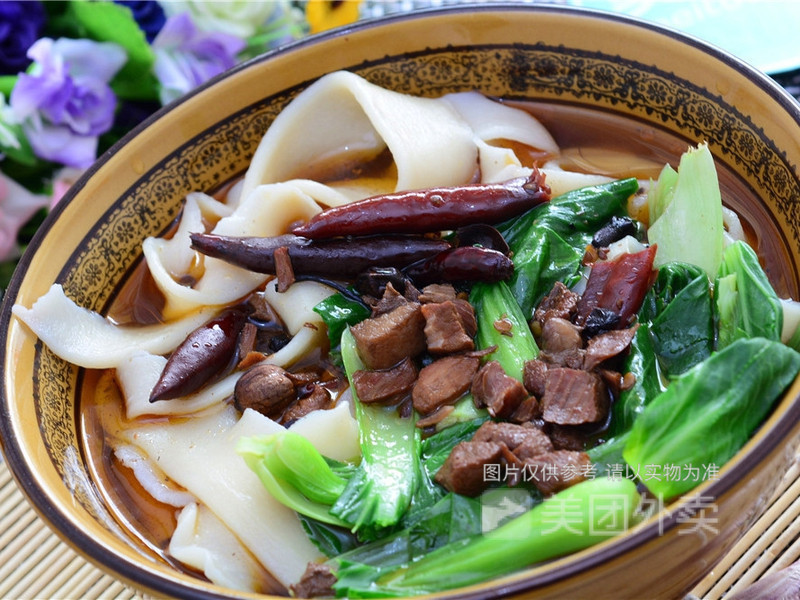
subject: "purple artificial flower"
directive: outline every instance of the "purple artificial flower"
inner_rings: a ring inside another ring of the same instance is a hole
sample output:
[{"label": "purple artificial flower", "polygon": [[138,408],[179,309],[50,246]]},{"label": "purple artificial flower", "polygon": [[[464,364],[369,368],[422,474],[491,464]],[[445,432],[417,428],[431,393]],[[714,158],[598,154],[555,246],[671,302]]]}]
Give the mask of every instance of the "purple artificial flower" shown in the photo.
[{"label": "purple artificial flower", "polygon": [[159,2],[152,0],[113,0],[117,3],[130,9],[134,19],[145,34],[147,41],[152,43],[158,33],[164,26],[166,19],[164,11]]},{"label": "purple artificial flower", "polygon": [[124,50],[116,44],[62,38],[56,41],[43,37],[30,48],[29,56],[36,63],[31,73],[20,75],[10,97],[10,104],[37,157],[75,167],[86,167],[96,159],[97,137],[109,130],[113,123],[116,98],[108,83],[127,60]]},{"label": "purple artificial flower", "polygon": [[0,2],[0,74],[13,75],[25,70],[31,61],[27,55],[27,51],[40,36],[46,20],[45,11],[40,1],[24,1],[9,0]]},{"label": "purple artificial flower", "polygon": [[168,103],[215,76],[234,66],[236,62],[236,56],[246,45],[242,39],[231,35],[215,32],[203,32],[198,30],[188,13],[180,13],[169,18],[153,43],[153,49],[156,55],[154,70],[160,84],[160,97],[162,104]]}]

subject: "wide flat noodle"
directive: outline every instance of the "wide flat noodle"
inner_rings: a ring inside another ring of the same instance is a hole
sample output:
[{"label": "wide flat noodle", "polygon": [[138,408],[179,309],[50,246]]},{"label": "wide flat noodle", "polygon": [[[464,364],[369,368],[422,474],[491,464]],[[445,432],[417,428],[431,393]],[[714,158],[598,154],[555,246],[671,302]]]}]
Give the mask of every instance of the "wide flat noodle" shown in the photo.
[{"label": "wide flat noodle", "polygon": [[[266,281],[268,276],[236,267],[218,259],[203,257],[203,273],[192,286],[184,285],[180,280],[167,266],[171,260],[166,254],[174,250],[156,238],[148,238],[143,245],[144,255],[153,278],[166,299],[164,314],[171,317],[194,310],[200,306],[217,306],[229,304],[247,295]],[[316,202],[298,186],[280,183],[271,185],[260,186],[244,197],[233,212],[220,220],[211,231],[216,234],[230,236],[274,236],[284,233],[291,223],[300,220],[307,220],[321,210]],[[188,238],[184,243],[188,245]]]},{"label": "wide flat noodle", "polygon": [[273,434],[286,429],[251,409],[246,411],[237,423],[237,411],[230,406],[207,415],[199,415],[181,422],[174,422],[168,425],[146,424],[121,432],[125,441],[138,447],[156,462],[165,475],[192,494],[215,514],[265,567],[285,586],[299,580],[308,562],[320,558],[320,553],[308,539],[296,514],[273,498],[235,450],[238,439],[244,436]]},{"label": "wide flat noodle", "polygon": [[186,506],[179,514],[176,528],[168,548],[170,554],[178,560],[202,572],[209,580],[218,585],[235,590],[266,593],[275,592],[273,583],[256,560],[225,525],[206,507],[193,503]]},{"label": "wide flat noodle", "polygon": [[162,372],[167,361],[165,357],[141,351],[137,351],[132,353],[116,367],[116,376],[121,388],[125,400],[126,418],[131,419],[146,416],[188,415],[199,412],[224,401],[232,396],[236,383],[243,373],[239,371],[230,374],[220,380],[205,386],[193,394],[179,398],[149,402],[150,395]]},{"label": "wide flat noodle", "polygon": [[336,72],[324,76],[301,93],[278,115],[261,141],[245,177],[244,195],[260,185],[299,177],[298,166],[324,165],[327,160],[342,155],[343,149],[365,156],[376,156],[385,149],[389,149],[397,169],[396,190],[402,190],[461,184],[472,179],[477,162],[477,153],[471,129],[449,105],[441,100],[409,96],[381,88],[352,73]]},{"label": "wide flat noodle", "polygon": [[448,94],[441,99],[450,104],[468,124],[479,139],[486,142],[506,140],[520,143],[554,155],[559,153],[559,146],[548,130],[535,118],[529,113],[490,99],[477,91]]},{"label": "wide flat noodle", "polygon": [[29,308],[19,305],[12,306],[12,313],[29,327],[56,355],[69,362],[82,367],[99,369],[116,367],[134,351],[139,350],[155,354],[165,354],[175,349],[189,333],[212,318],[218,310],[212,308],[204,308],[176,321],[163,324],[140,326],[119,326],[96,313],[79,306],[66,296],[61,285],[54,285]]}]

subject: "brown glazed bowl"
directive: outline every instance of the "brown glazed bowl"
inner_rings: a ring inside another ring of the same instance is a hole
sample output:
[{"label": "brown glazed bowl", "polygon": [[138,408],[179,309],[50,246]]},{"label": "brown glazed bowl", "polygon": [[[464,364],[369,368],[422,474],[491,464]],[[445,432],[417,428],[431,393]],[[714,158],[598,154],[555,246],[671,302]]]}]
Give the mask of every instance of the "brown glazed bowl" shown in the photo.
[{"label": "brown glazed bowl", "polygon": [[[11,312],[13,303],[29,306],[56,281],[80,305],[103,313],[132,269],[142,260],[141,240],[164,232],[175,218],[188,191],[213,189],[244,172],[259,140],[276,115],[294,96],[325,73],[348,69],[384,87],[424,97],[475,89],[493,96],[574,106],[633,119],[645,138],[650,131],[666,131],[682,141],[674,156],[691,144],[708,141],[725,184],[724,195],[754,227],[757,243],[779,258],[765,266],[780,295],[798,298],[800,283],[800,106],[768,77],[726,53],[672,31],[611,14],[552,6],[492,3],[469,7],[438,9],[366,22],[308,39],[239,66],[158,113],[96,162],[49,218],[24,257],[4,298],[0,320],[2,380],[0,439],[10,470],[38,513],[63,538],[94,564],[149,595],[189,598],[251,597],[214,586],[181,572],[150,555],[111,513],[92,481],[80,436],[81,417],[76,409],[84,373],[51,354]],[[792,459],[800,436],[800,382],[796,382],[756,434],[714,479],[625,535],[563,558],[441,597],[622,598],[680,598],[693,587],[753,524]]]}]

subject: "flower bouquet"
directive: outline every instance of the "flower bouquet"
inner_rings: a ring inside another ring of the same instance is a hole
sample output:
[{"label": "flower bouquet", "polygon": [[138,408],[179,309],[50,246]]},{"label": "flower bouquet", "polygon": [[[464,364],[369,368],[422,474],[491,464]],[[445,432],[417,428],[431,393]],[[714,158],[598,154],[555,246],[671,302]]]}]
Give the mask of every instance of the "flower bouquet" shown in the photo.
[{"label": "flower bouquet", "polygon": [[161,107],[240,62],[305,35],[359,19],[359,1],[340,2],[272,0],[266,1],[231,0],[223,1],[194,0],[161,2],[149,0],[80,1],[54,2],[5,0],[0,3],[0,299],[21,254],[46,215],[87,167],[132,128]]}]

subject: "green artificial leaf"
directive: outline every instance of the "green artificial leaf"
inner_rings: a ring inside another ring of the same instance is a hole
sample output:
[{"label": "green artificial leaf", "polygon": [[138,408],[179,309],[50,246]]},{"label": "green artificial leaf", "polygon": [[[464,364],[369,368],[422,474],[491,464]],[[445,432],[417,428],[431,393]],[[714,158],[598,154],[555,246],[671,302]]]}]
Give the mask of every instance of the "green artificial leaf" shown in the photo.
[{"label": "green artificial leaf", "polygon": [[152,71],[155,56],[143,32],[134,19],[131,10],[124,6],[111,2],[89,2],[74,0],[69,3],[69,13],[92,40],[103,42],[113,42],[121,46],[126,52],[128,60],[112,81],[110,85],[119,98],[129,100],[158,100],[158,83]]}]

